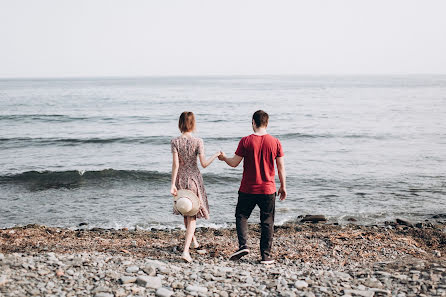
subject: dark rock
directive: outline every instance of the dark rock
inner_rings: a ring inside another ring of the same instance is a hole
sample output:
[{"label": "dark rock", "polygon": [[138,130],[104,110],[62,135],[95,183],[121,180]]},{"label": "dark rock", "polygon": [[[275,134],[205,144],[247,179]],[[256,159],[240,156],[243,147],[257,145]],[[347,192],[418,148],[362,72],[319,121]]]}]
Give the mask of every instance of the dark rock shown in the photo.
[{"label": "dark rock", "polygon": [[43,226],[36,224],[29,224],[25,226],[24,225],[23,229],[34,229],[45,228],[45,226]]},{"label": "dark rock", "polygon": [[415,227],[420,228],[422,228],[426,225],[424,223],[420,222],[418,223],[417,224],[416,222]]},{"label": "dark rock", "polygon": [[313,223],[324,222],[328,220],[322,215],[307,215],[301,219],[301,222],[311,222]]},{"label": "dark rock", "polygon": [[79,227],[88,225],[88,223],[84,222],[82,222],[78,225]]},{"label": "dark rock", "polygon": [[412,224],[406,220],[400,219],[397,218],[396,221],[397,224],[407,226],[412,226]]},{"label": "dark rock", "polygon": [[431,217],[434,219],[438,219],[443,218],[441,219],[446,219],[446,214],[437,214]]},{"label": "dark rock", "polygon": [[346,220],[350,222],[357,222],[357,219],[353,218],[354,217],[350,217]]}]

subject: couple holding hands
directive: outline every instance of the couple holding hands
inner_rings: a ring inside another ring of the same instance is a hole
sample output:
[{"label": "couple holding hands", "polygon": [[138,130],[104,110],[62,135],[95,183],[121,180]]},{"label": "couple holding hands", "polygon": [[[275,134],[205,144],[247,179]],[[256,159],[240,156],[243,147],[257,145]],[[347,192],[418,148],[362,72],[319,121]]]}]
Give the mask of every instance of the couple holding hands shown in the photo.
[{"label": "couple holding hands", "polygon": [[[287,194],[286,189],[286,177],[284,163],[284,154],[280,141],[266,132],[269,118],[268,113],[258,109],[252,116],[252,126],[254,133],[241,139],[233,157],[228,157],[222,152],[218,152],[208,159],[205,157],[203,140],[190,134],[195,130],[195,118],[193,112],[183,112],[179,119],[179,129],[182,134],[171,141],[171,148],[173,157],[172,172],[171,194],[175,197],[174,214],[183,215],[186,228],[185,242],[182,257],[186,262],[193,262],[188,249],[200,247],[194,234],[196,226],[196,218],[202,218],[209,219],[209,207],[202,177],[197,165],[197,155],[203,168],[207,167],[217,158],[232,167],[237,167],[244,160],[243,176],[238,194],[238,200],[235,213],[239,249],[231,255],[230,260],[237,260],[249,253],[249,249],[247,245],[248,227],[247,221],[253,209],[258,205],[260,209],[261,233],[260,245],[261,259],[261,264],[269,264],[274,263],[271,252],[274,229],[275,199],[276,194],[280,194],[280,200],[284,200]],[[276,162],[281,187],[276,192],[275,175],[275,166]],[[194,206],[192,210],[183,208],[183,201]]]}]

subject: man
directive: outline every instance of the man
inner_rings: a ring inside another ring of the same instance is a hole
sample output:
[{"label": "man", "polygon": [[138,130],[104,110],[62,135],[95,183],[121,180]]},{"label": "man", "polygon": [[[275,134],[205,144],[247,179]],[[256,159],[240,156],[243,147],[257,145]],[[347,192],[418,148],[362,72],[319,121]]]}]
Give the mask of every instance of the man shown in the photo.
[{"label": "man", "polygon": [[280,141],[267,133],[266,129],[268,124],[269,117],[267,113],[261,110],[257,110],[253,115],[252,120],[252,126],[254,133],[241,139],[235,154],[232,158],[228,158],[224,153],[220,154],[219,159],[226,162],[230,167],[237,167],[244,158],[244,165],[243,176],[238,194],[238,200],[236,208],[236,226],[239,245],[239,249],[231,255],[230,260],[237,260],[250,253],[247,245],[248,227],[247,221],[253,209],[258,205],[260,209],[261,232],[260,247],[262,264],[270,264],[275,262],[271,255],[271,251],[274,229],[275,199],[276,193],[274,160],[277,164],[279,179],[281,184],[278,192],[280,196],[280,200],[284,200],[287,194],[286,189],[286,176],[284,164],[284,155]]}]

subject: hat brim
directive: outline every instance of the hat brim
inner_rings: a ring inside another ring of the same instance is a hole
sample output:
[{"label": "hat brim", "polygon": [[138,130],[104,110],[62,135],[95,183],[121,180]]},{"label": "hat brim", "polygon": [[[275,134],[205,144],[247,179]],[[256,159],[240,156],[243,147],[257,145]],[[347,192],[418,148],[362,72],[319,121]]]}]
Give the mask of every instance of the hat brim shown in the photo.
[{"label": "hat brim", "polygon": [[[189,190],[183,189],[177,190],[177,194],[178,195],[174,196],[174,208],[184,216],[195,216],[198,212],[200,208],[200,201],[197,195],[193,192]],[[180,198],[188,198],[192,203],[192,209],[189,211],[184,213],[180,211],[176,208],[176,201]]]}]

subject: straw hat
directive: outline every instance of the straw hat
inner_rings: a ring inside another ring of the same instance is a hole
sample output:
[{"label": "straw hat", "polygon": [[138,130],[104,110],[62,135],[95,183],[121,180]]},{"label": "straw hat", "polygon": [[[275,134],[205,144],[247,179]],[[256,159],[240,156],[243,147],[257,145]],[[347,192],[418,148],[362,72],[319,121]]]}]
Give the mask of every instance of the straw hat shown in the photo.
[{"label": "straw hat", "polygon": [[189,190],[181,189],[182,190],[178,190],[177,194],[174,198],[174,208],[184,216],[195,216],[198,212],[200,208],[200,202],[198,197],[196,194]]}]

